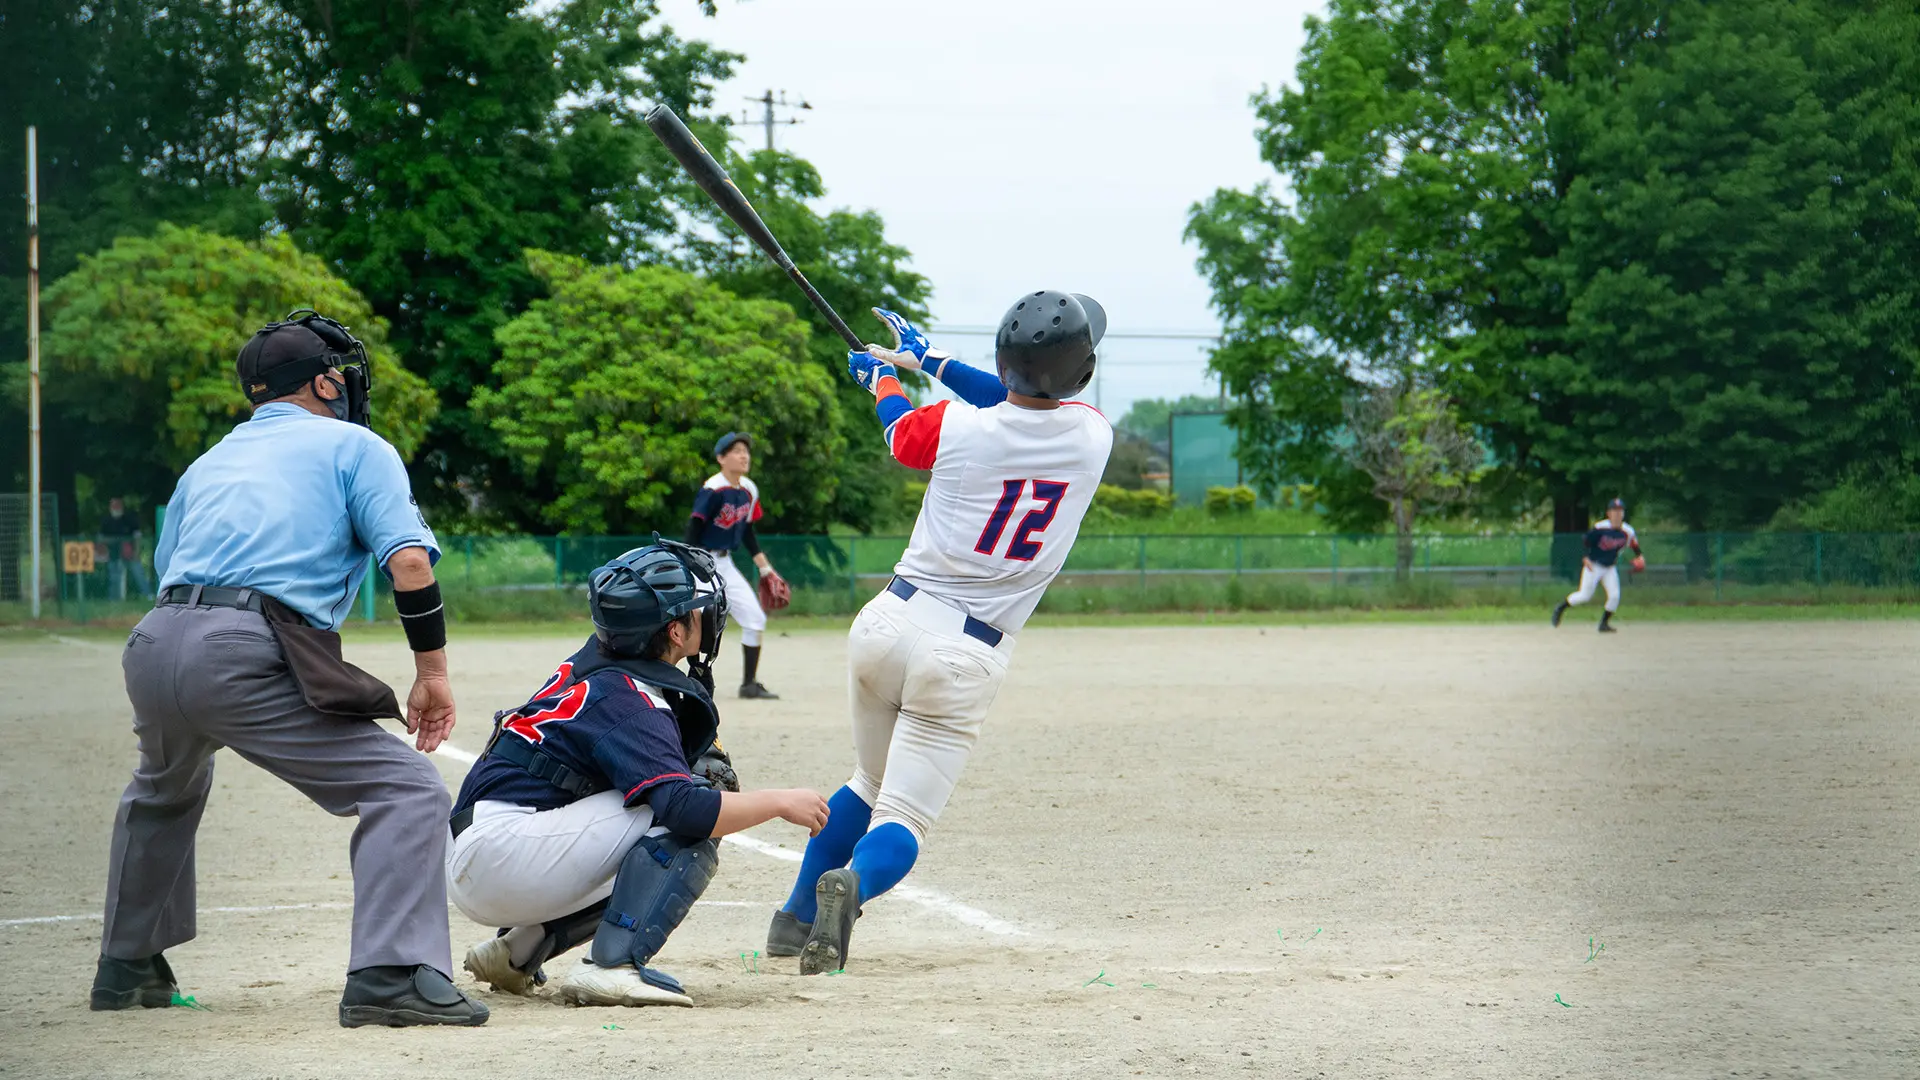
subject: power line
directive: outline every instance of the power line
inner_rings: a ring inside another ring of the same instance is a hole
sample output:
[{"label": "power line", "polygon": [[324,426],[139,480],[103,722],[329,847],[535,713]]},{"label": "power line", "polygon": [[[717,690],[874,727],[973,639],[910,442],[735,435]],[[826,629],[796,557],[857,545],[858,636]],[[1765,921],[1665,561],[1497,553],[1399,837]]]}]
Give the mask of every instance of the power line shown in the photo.
[{"label": "power line", "polygon": [[[1109,332],[1103,336],[1103,340],[1186,340],[1212,342],[1220,340],[1220,334],[1200,331],[1136,331],[1132,332]],[[997,327],[957,325],[942,325],[927,328],[929,333],[939,333],[974,336],[993,336],[997,334]]]},{"label": "power line", "polygon": [[[789,105],[784,89],[780,93],[776,102],[773,89],[768,89],[762,97],[747,97],[746,100],[763,105],[763,116],[760,122],[764,126],[765,133],[766,151],[774,151],[774,126],[779,125],[797,125],[803,121],[798,118],[776,119],[775,110],[777,106],[783,109],[791,109],[812,110],[812,106],[803,98],[795,104]],[[752,123],[746,110],[743,110],[743,124]]]}]

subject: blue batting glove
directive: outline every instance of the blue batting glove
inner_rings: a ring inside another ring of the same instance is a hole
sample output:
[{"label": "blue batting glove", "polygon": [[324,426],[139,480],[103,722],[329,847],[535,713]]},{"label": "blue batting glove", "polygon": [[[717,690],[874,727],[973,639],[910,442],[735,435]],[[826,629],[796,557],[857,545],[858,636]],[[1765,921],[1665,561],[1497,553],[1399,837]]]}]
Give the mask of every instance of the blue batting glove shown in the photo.
[{"label": "blue batting glove", "polygon": [[951,357],[951,353],[933,347],[926,335],[897,313],[876,307],[871,309],[875,316],[886,324],[894,337],[894,346],[883,351],[892,361],[910,369],[936,373],[941,363]]},{"label": "blue batting glove", "polygon": [[897,373],[893,364],[868,352],[850,350],[848,354],[849,360],[849,372],[861,386],[878,396],[879,391],[878,386],[881,379],[889,377],[897,378]]}]

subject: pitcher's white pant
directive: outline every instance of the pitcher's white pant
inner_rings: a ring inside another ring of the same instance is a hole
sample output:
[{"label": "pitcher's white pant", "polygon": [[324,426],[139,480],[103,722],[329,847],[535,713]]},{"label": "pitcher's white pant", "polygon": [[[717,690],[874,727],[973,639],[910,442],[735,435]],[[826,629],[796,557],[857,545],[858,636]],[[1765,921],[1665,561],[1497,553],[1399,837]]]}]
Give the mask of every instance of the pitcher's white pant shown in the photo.
[{"label": "pitcher's white pant", "polygon": [[849,672],[856,768],[848,786],[874,810],[870,828],[894,821],[908,828],[921,844],[949,799],[1007,670],[1015,642],[1009,634],[995,647],[963,633],[964,614],[923,590],[906,601],[884,590],[863,608],[849,632]]},{"label": "pitcher's white pant", "polygon": [[1606,594],[1605,611],[1612,612],[1617,610],[1620,597],[1620,583],[1617,565],[1597,568],[1584,564],[1579,588],[1567,596],[1566,601],[1569,605],[1582,605],[1591,599],[1597,586],[1603,586]]},{"label": "pitcher's white pant", "polygon": [[759,647],[768,618],[758,600],[755,587],[749,583],[728,552],[711,551],[726,594],[729,621],[740,627],[740,640],[744,646]]},{"label": "pitcher's white pant", "polygon": [[570,914],[608,897],[621,862],[644,835],[662,835],[669,830],[654,825],[650,807],[625,808],[621,791],[603,791],[560,808],[544,811],[501,801],[483,800],[474,805],[474,822],[449,845],[446,866],[450,900],[473,921],[496,927],[532,926]]}]

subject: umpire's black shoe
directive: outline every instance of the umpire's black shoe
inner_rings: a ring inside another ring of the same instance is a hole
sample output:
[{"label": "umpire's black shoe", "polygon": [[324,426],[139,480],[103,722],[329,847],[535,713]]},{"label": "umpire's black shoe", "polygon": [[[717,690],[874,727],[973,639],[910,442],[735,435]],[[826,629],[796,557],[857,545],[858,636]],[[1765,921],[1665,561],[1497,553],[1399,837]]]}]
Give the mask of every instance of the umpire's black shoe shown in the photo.
[{"label": "umpire's black shoe", "polygon": [[427,965],[413,966],[375,966],[349,972],[340,1008],[340,1022],[343,1027],[378,1025],[394,1027],[426,1025],[480,1026],[489,1018],[487,1007],[466,997],[443,973]]},{"label": "umpire's black shoe", "polygon": [[850,867],[826,871],[816,885],[817,911],[808,938],[801,948],[799,970],[802,976],[832,973],[845,969],[854,921],[860,916],[858,876]]},{"label": "umpire's black shoe", "polygon": [[177,980],[163,955],[158,953],[150,958],[132,961],[115,959],[102,954],[99,959],[90,998],[90,1009],[94,1011],[124,1010],[133,1007],[155,1008],[171,1006],[178,991]]},{"label": "umpire's black shoe", "polygon": [[739,697],[745,699],[756,699],[777,700],[779,696],[757,681],[751,681],[742,684],[739,691]]},{"label": "umpire's black shoe", "polygon": [[1551,625],[1556,628],[1560,625],[1563,615],[1568,610],[1569,605],[1563,601],[1554,608],[1551,617]]}]

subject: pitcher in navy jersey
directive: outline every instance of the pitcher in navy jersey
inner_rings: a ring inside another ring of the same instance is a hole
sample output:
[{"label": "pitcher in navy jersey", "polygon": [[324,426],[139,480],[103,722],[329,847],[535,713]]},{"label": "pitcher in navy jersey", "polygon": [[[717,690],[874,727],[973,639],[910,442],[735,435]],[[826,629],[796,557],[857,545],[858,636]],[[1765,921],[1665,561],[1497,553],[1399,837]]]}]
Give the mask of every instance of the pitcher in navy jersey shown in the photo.
[{"label": "pitcher in navy jersey", "polygon": [[1569,607],[1584,604],[1592,598],[1596,586],[1604,587],[1606,599],[1602,616],[1597,628],[1602,633],[1616,632],[1611,620],[1620,602],[1620,581],[1617,561],[1621,550],[1631,547],[1635,554],[1631,567],[1638,572],[1646,567],[1634,527],[1625,522],[1626,507],[1622,499],[1614,498],[1609,505],[1606,517],[1597,522],[1585,535],[1582,577],[1578,588],[1561,602],[1552,612],[1551,623],[1556,628]]},{"label": "pitcher in navy jersey", "polygon": [[753,526],[763,515],[756,483],[746,475],[751,465],[751,436],[741,432],[728,432],[715,443],[714,453],[721,470],[702,484],[688,522],[685,543],[711,552],[721,575],[731,619],[741,627],[743,674],[738,696],[750,699],[778,699],[776,695],[758,681],[757,672],[767,616],[754,587],[748,583],[731,556],[736,547],[748,551],[761,577],[778,577],[768,557],[761,551]]}]

